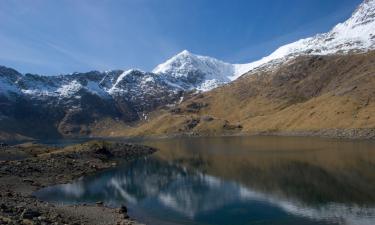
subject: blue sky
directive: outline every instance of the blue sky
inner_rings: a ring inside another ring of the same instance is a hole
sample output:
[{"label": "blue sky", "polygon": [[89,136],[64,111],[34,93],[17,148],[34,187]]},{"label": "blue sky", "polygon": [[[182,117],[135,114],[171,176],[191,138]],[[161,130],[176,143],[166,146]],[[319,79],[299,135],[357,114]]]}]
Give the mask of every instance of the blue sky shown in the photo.
[{"label": "blue sky", "polygon": [[246,63],[262,57],[270,53],[279,46],[321,32],[325,32],[338,23],[348,18],[362,0],[86,0],[0,0],[0,65],[12,67],[20,71],[48,75],[97,70],[137,68],[148,71],[168,58],[185,49],[197,54],[210,56],[233,63]]}]

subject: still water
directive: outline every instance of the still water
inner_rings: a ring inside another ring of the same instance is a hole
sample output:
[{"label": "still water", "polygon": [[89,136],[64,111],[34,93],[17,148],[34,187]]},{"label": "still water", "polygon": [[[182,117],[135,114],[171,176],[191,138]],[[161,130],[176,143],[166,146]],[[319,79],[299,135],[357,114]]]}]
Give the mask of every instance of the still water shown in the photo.
[{"label": "still water", "polygon": [[34,194],[42,200],[64,204],[91,203],[103,201],[106,205],[116,207],[125,204],[129,209],[129,215],[141,222],[148,224],[206,224],[226,225],[265,224],[312,224],[375,225],[375,141],[353,141],[310,138],[268,137],[221,137],[219,138],[182,138],[147,141],[142,143],[160,149],[152,156],[125,163],[117,168],[101,172],[93,176],[82,178],[70,184],[53,186],[41,190]]}]

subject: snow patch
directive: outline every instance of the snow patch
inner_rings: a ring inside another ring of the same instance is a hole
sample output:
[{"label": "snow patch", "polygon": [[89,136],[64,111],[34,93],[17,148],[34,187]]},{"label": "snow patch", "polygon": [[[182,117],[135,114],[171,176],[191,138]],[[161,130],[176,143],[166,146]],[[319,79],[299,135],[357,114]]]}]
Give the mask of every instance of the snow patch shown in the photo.
[{"label": "snow patch", "polygon": [[82,88],[82,86],[77,80],[73,80],[71,83],[64,85],[57,89],[57,94],[58,92],[59,96],[66,98],[72,97],[75,94]]}]

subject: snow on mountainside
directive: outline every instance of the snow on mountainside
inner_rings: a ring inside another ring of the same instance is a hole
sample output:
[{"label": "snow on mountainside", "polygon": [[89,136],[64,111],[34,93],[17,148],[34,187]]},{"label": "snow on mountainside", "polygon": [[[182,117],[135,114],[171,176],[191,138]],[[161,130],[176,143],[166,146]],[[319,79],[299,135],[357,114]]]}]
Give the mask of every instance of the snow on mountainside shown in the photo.
[{"label": "snow on mountainside", "polygon": [[357,9],[348,20],[335,26],[332,30],[326,33],[318,34],[313,37],[302,39],[293,43],[282,46],[270,55],[256,61],[246,64],[231,64],[210,57],[195,55],[185,50],[163,63],[157,66],[152,72],[163,75],[168,75],[189,85],[183,87],[190,89],[195,89],[203,91],[207,91],[211,89],[234,80],[248,71],[258,68],[267,68],[284,61],[302,55],[318,55],[341,54],[352,52],[363,52],[368,50],[375,49],[375,0],[365,0]]},{"label": "snow on mountainside", "polygon": [[195,55],[185,50],[163,63],[157,66],[153,71],[153,73],[159,74],[173,79],[175,83],[179,84],[181,86],[185,89],[195,89],[204,91],[209,90],[220,85],[231,81],[228,76],[234,74],[234,69],[233,65],[210,57]]},{"label": "snow on mountainside", "polygon": [[335,26],[332,30],[326,33],[318,34],[312,37],[299,40],[293,43],[282,46],[270,55],[259,60],[248,64],[235,64],[237,74],[235,74],[230,78],[233,80],[248,71],[261,67],[272,67],[272,62],[278,62],[283,61],[302,55],[319,55],[342,54],[353,52],[364,52],[370,50],[375,49],[375,0],[365,0],[356,10],[348,20]]},{"label": "snow on mountainside", "polygon": [[53,97],[62,99],[75,97],[79,99],[78,93],[88,92],[104,98],[120,97],[137,99],[141,100],[144,93],[168,92],[173,93],[180,91],[193,90],[207,91],[236,79],[243,74],[251,70],[259,68],[268,68],[301,55],[313,55],[344,54],[350,52],[360,52],[375,49],[375,0],[365,0],[348,20],[335,26],[331,31],[285,45],[281,47],[271,54],[257,61],[246,64],[231,64],[209,57],[192,54],[185,50],[156,67],[152,72],[145,72],[138,70],[97,72],[79,73],[49,77],[29,74],[22,75],[15,71],[4,67],[0,72],[0,94],[19,93],[35,98],[46,98]]}]

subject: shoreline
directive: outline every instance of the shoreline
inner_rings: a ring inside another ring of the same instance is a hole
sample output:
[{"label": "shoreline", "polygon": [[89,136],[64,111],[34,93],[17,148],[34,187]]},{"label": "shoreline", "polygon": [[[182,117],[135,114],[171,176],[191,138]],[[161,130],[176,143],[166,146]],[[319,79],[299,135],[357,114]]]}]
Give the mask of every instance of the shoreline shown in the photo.
[{"label": "shoreline", "polygon": [[[130,142],[157,139],[163,139],[185,137],[237,137],[248,136],[250,137],[263,136],[297,137],[313,137],[346,140],[375,140],[375,128],[326,128],[328,129],[306,130],[272,130],[250,131],[239,131],[216,133],[204,133],[190,132],[170,134],[161,134],[139,135],[132,135],[128,136],[124,135],[114,136],[116,135],[102,136],[98,135],[78,136],[64,136],[59,138],[45,139],[39,138],[31,139],[18,139],[20,140],[9,139],[5,140],[0,138],[0,144],[6,142],[14,144],[18,144],[26,142],[45,143],[64,140],[82,140],[82,142],[76,142],[79,143],[95,140],[111,140],[116,141],[118,140]],[[64,144],[59,145],[64,147]]]},{"label": "shoreline", "polygon": [[243,132],[232,132],[217,134],[201,134],[192,132],[190,133],[184,133],[159,135],[129,136],[95,136],[89,137],[93,139],[112,140],[119,140],[117,139],[125,140],[131,142],[136,141],[153,140],[174,138],[178,138],[189,137],[191,138],[198,137],[257,137],[268,136],[285,137],[317,138],[322,138],[342,140],[375,140],[375,128],[362,128],[358,129],[357,128],[353,129],[323,129],[319,130],[293,131],[265,131]]},{"label": "shoreline", "polygon": [[100,225],[104,224],[135,225],[140,225],[135,220],[128,218],[126,205],[116,209],[107,207],[102,202],[98,202],[94,205],[64,205],[49,203],[36,199],[33,195],[34,192],[45,187],[72,182],[72,181],[81,177],[90,175],[103,170],[115,167],[122,161],[127,161],[141,156],[145,156],[154,153],[156,149],[149,147],[140,145],[98,141],[91,141],[86,143],[69,146],[61,148],[42,145],[29,144],[28,146],[19,145],[15,146],[2,147],[1,151],[13,151],[21,155],[25,158],[18,160],[10,160],[0,161],[0,224],[23,224],[27,225],[58,224],[75,224]]}]

